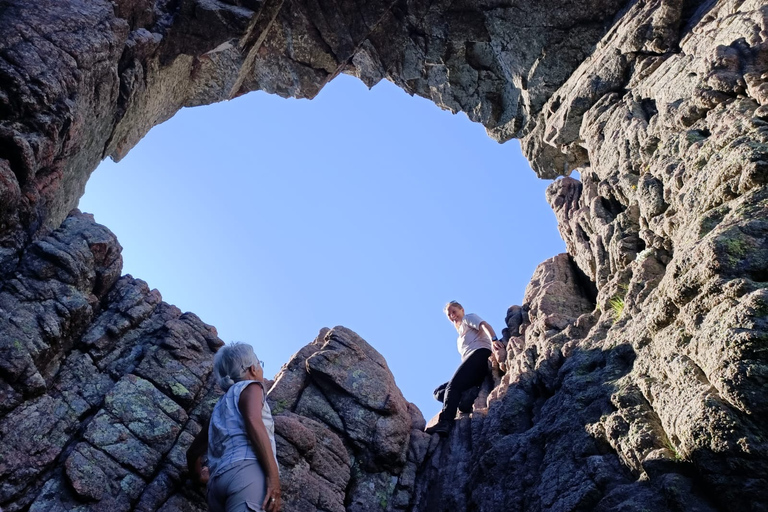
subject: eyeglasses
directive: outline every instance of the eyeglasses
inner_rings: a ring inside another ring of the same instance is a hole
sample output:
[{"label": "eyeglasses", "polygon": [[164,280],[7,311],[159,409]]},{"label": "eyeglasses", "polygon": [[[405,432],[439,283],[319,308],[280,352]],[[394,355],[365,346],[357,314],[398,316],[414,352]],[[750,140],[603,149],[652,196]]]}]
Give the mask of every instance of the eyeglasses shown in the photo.
[{"label": "eyeglasses", "polygon": [[[265,365],[265,362],[261,360],[257,359],[256,360],[256,361],[260,366],[263,369]],[[243,367],[242,370],[244,372],[248,370],[248,367]]]}]

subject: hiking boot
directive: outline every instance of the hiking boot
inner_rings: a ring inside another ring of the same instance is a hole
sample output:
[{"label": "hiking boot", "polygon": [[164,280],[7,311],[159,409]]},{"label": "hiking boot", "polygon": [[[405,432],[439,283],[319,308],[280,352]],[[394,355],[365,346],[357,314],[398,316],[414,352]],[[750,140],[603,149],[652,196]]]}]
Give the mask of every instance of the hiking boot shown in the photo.
[{"label": "hiking boot", "polygon": [[425,429],[425,432],[430,435],[436,433],[442,436],[447,436],[449,433],[453,425],[453,420],[440,420],[434,425]]}]

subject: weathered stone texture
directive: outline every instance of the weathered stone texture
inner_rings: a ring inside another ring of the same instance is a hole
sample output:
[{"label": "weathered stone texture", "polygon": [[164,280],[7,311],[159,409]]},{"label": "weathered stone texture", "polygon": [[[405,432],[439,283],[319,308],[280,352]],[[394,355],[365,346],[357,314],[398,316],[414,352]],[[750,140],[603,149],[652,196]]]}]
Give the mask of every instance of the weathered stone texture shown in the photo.
[{"label": "weathered stone texture", "polygon": [[201,490],[182,485],[185,450],[219,396],[209,379],[211,355],[221,343],[212,327],[166,303],[142,281],[121,274],[120,248],[112,233],[73,209],[92,170],[107,154],[120,159],[151,128],[183,107],[220,101],[258,88],[285,96],[312,97],[339,72],[352,73],[371,86],[383,78],[480,123],[499,141],[517,137],[539,177],[579,174],[552,182],[547,192],[568,251],[539,265],[521,306],[510,307],[505,320],[506,360],[495,369],[494,387],[479,394],[473,414],[460,417],[447,441],[424,435],[422,415],[403,398],[379,353],[344,327],[325,330],[284,367],[268,396],[275,415],[287,510],[597,510],[768,510],[768,361],[765,353],[768,311],[768,9],[761,0],[677,0],[550,2],[303,1],[299,0],[53,1],[0,0],[0,438],[0,506],[7,510],[204,510]]},{"label": "weathered stone texture", "polygon": [[[499,5],[482,3],[434,4],[390,0],[329,2],[271,0],[234,2],[193,0],[148,2],[93,0],[43,1],[5,0],[0,15],[0,191],[4,213],[0,231],[1,260],[14,259],[25,244],[58,226],[76,204],[93,169],[104,157],[122,158],[151,127],[171,117],[179,108],[216,102],[257,89],[286,96],[313,98],[330,79],[342,72],[355,74],[371,86],[384,77],[453,111],[464,111],[500,141],[531,132],[533,119],[547,99],[591,51],[625,0],[603,0],[577,4],[566,2]],[[552,177],[564,171],[561,163],[541,167],[542,173]]]},{"label": "weathered stone texture", "polygon": [[[6,510],[69,510],[91,501],[95,510],[128,510],[161,480],[166,496],[180,484],[180,475],[186,464],[183,451],[192,438],[183,432],[210,409],[210,403],[195,404],[205,396],[213,351],[221,344],[213,328],[161,301],[159,293],[129,276],[119,277],[122,268],[121,249],[114,236],[88,216],[76,212],[49,236],[33,244],[24,252],[16,270],[0,291],[3,325],[0,331],[0,381],[7,397],[0,420],[3,447],[0,453],[0,505]],[[140,376],[147,367],[147,379]]]},{"label": "weathered stone texture", "polygon": [[[758,2],[685,3],[681,2],[639,2],[630,6],[596,48],[545,105],[536,128],[523,141],[535,169],[552,164],[552,149],[566,153],[568,162],[583,162],[580,182],[567,177],[552,184],[547,193],[573,261],[582,271],[554,278],[555,288],[546,279],[566,267],[548,261],[536,271],[522,308],[510,309],[506,333],[509,372],[490,396],[488,414],[456,429],[422,473],[422,510],[620,510],[765,510],[768,505],[768,464],[764,412],[766,381],[765,339],[766,191],[768,152],[761,92],[767,69],[765,38],[768,10]],[[473,457],[472,463],[452,473],[451,463]]]},{"label": "weathered stone texture", "polygon": [[0,155],[4,204],[9,211],[4,215],[1,245],[11,253],[29,241],[29,237],[60,224],[82,194],[90,171],[104,158],[100,154],[111,131],[113,106],[118,97],[119,81],[116,71],[116,63],[123,51],[129,29],[125,21],[114,16],[111,4],[107,2],[82,2],[72,5],[51,0],[39,2],[3,2],[0,18],[0,31],[3,35],[0,45]]},{"label": "weathered stone texture", "polygon": [[[692,462],[722,508],[766,507],[764,490],[768,469],[764,424],[765,376],[768,362],[759,348],[764,342],[766,244],[766,191],[768,148],[757,75],[765,75],[767,47],[762,36],[768,27],[768,12],[760,2],[725,2],[693,10],[684,5],[660,5],[647,15],[684,28],[679,37],[657,45],[653,56],[626,41],[622,32],[607,36],[598,47],[635,56],[622,85],[627,92],[603,94],[582,116],[579,133],[570,139],[587,149],[590,167],[581,169],[582,184],[563,180],[552,185],[549,194],[570,253],[599,287],[598,305],[621,304],[616,338],[626,340],[638,351],[634,369],[621,383],[630,398],[613,397],[619,410],[602,421],[606,438],[635,472],[665,457]],[[601,72],[585,63],[584,74]],[[752,92],[746,88],[747,76],[753,82]],[[691,19],[679,19],[687,11]]]},{"label": "weathered stone texture", "polygon": [[[442,2],[426,4],[414,1],[397,3],[391,12],[371,34],[354,58],[348,71],[358,76],[370,86],[386,77],[411,94],[418,94],[453,112],[464,111],[472,121],[483,123],[490,135],[501,142],[523,135],[533,128],[532,119],[555,90],[589,54],[593,46],[605,32],[615,14],[626,2],[619,0],[601,0],[592,2]],[[550,164],[545,172],[552,178],[562,172],[562,164],[554,169]]]},{"label": "weathered stone texture", "polygon": [[275,418],[279,461],[285,482],[284,497],[286,511],[313,510],[343,511],[408,510],[413,492],[416,472],[424,457],[429,438],[423,431],[425,423],[421,413],[403,398],[382,356],[352,331],[341,327],[322,330],[316,340],[296,354],[277,376],[268,396]]}]

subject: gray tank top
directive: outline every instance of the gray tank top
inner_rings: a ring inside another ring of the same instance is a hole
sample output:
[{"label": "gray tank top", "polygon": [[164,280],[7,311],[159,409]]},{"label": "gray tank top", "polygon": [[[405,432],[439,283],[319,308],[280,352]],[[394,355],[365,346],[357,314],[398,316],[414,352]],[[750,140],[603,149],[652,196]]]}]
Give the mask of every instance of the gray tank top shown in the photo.
[{"label": "gray tank top", "polygon": [[245,428],[245,422],[238,406],[241,393],[249,385],[254,383],[261,386],[264,393],[264,397],[262,405],[262,419],[269,435],[272,453],[277,463],[274,433],[274,423],[269,405],[266,401],[266,392],[261,382],[252,380],[238,382],[231,386],[214,407],[209,426],[208,445],[208,465],[211,477],[223,472],[237,462],[245,460],[258,460]]}]

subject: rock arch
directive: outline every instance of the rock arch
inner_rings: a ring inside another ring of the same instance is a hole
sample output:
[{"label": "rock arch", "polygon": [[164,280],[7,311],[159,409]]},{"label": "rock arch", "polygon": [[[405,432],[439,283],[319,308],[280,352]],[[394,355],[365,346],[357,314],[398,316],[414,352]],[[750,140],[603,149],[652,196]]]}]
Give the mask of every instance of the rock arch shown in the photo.
[{"label": "rock arch", "polygon": [[[463,421],[442,445],[420,435],[421,417],[398,396],[355,395],[321,361],[330,357],[372,361],[386,381],[386,365],[366,343],[341,327],[324,333],[291,363],[276,383],[275,399],[285,394],[285,449],[316,491],[304,506],[316,509],[467,510],[600,510],[639,509],[649,504],[674,510],[765,509],[768,467],[765,334],[766,316],[768,134],[768,12],[759,0],[690,1],[486,2],[215,0],[4,1],[0,5],[0,349],[0,430],[5,445],[0,462],[0,505],[9,510],[69,509],[84,502],[94,509],[174,510],[199,505],[199,495],[179,485],[182,450],[215,394],[207,379],[209,355],[220,343],[213,328],[163,302],[141,282],[120,274],[119,245],[112,234],[73,209],[93,168],[106,156],[121,157],[152,127],[184,107],[214,102],[256,89],[308,98],[339,73],[352,73],[369,85],[384,78],[481,123],[498,141],[518,137],[537,174],[550,178],[579,168],[582,180],[558,179],[548,193],[569,252],[540,265],[526,293],[523,316],[511,311],[508,320],[508,373],[489,398],[489,409]],[[336,456],[344,468],[347,451],[351,487],[324,477],[323,459]],[[351,426],[341,403],[372,413]],[[349,437],[316,450],[328,427]],[[309,388],[318,399],[299,404]],[[149,422],[136,403],[153,411]],[[378,431],[384,443],[370,444]]]}]

